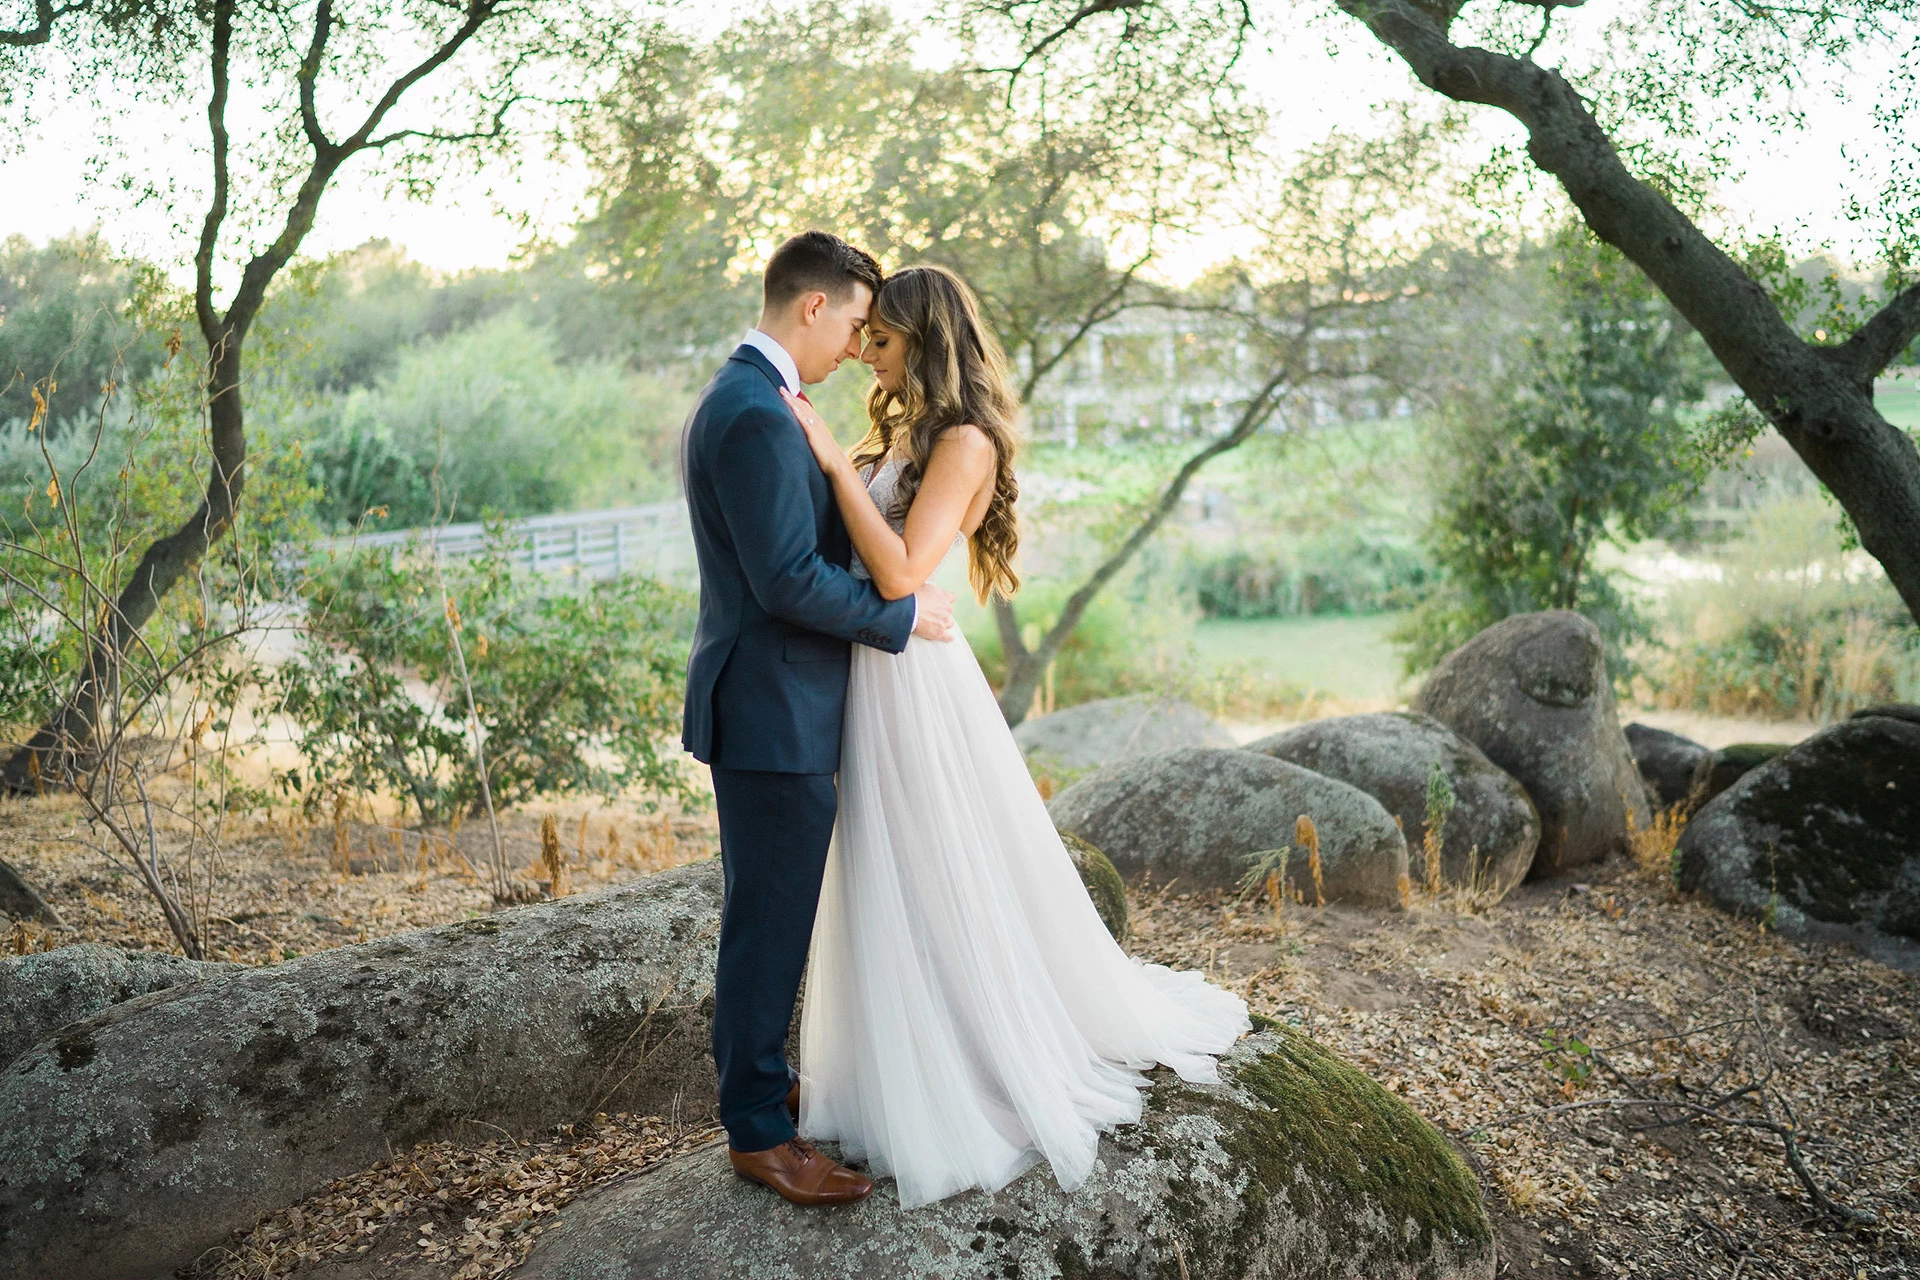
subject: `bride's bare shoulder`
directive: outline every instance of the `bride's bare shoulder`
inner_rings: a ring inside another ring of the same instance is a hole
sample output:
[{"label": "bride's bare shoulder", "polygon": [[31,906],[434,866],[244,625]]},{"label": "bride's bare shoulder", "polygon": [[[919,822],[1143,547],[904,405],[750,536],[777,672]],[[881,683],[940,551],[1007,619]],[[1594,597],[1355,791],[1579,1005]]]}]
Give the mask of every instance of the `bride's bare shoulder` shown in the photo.
[{"label": "bride's bare shoulder", "polygon": [[983,429],[970,423],[963,423],[943,429],[936,438],[936,448],[953,453],[958,458],[969,463],[974,463],[993,458],[996,448],[991,439]]}]

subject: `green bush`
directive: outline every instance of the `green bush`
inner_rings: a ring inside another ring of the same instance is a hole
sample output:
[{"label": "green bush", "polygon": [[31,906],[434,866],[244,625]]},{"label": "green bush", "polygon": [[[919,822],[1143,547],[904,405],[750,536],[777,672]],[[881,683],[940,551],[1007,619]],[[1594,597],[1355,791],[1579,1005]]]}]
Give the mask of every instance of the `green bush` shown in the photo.
[{"label": "green bush", "polygon": [[690,396],[679,384],[641,376],[610,362],[561,363],[554,336],[520,312],[512,310],[440,339],[422,341],[404,352],[374,386],[323,399],[304,414],[314,482],[323,492],[320,515],[333,528],[351,527],[375,509],[386,527],[407,528],[445,520],[474,520],[489,512],[518,517],[666,499],[674,492],[672,448]]},{"label": "green bush", "polygon": [[1408,674],[1422,671],[1479,630],[1516,613],[1553,609],[1577,610],[1593,620],[1606,638],[1610,670],[1617,681],[1631,676],[1627,646],[1649,634],[1631,601],[1595,562],[1598,551],[1662,535],[1684,525],[1684,509],[1709,467],[1711,449],[1695,422],[1711,361],[1700,340],[1632,265],[1581,229],[1559,235],[1549,272],[1554,302],[1501,378],[1489,385],[1457,388],[1441,414],[1432,463],[1435,507],[1424,542],[1444,580],[1394,637],[1405,646]]},{"label": "green bush", "polygon": [[664,746],[678,728],[694,600],[685,592],[633,575],[572,590],[512,567],[500,525],[486,555],[436,571],[424,557],[361,552],[338,562],[309,585],[302,649],[269,678],[272,706],[296,723],[305,770],[284,776],[282,786],[303,794],[310,809],[334,794],[382,792],[412,804],[424,824],[445,821],[457,807],[473,811],[482,801],[467,702],[451,631],[457,627],[483,738],[488,784],[497,807],[519,803],[538,795],[580,793],[610,796],[634,787],[692,802],[694,797],[675,751]]},{"label": "green bush", "polygon": [[1414,539],[1404,534],[1364,527],[1314,537],[1299,543],[1242,547],[1189,558],[1182,568],[1183,585],[1191,592],[1202,616],[1215,618],[1262,618],[1381,612],[1409,607],[1427,584],[1431,568]]}]

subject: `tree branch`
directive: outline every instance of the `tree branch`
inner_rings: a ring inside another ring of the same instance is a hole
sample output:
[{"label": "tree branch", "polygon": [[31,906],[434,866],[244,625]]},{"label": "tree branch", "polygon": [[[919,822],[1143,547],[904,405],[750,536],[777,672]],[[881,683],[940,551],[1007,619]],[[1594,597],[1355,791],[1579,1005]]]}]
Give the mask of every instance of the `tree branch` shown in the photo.
[{"label": "tree branch", "polygon": [[1281,390],[1293,380],[1293,361],[1281,364],[1248,403],[1232,430],[1191,455],[1163,490],[1145,519],[1069,598],[1055,623],[1037,646],[1023,656],[1018,666],[1024,678],[1016,679],[1013,660],[1009,659],[1009,676],[998,701],[1010,726],[1023,719],[1038,673],[1057,655],[1099,592],[1173,513],[1193,476],[1210,461],[1247,441],[1270,417]]},{"label": "tree branch", "polygon": [[219,232],[227,211],[229,190],[229,137],[224,116],[230,84],[230,56],[235,0],[217,0],[214,13],[210,67],[211,91],[208,108],[213,178],[211,197],[195,256],[195,312],[211,358],[223,343],[220,321],[214,310],[212,295],[212,268]]},{"label": "tree branch", "polygon": [[1336,0],[1396,52],[1424,84],[1455,101],[1496,106],[1527,129],[1529,158],[1559,181],[1591,231],[1631,260],[1695,329],[1731,378],[1838,500],[1858,531],[1862,547],[1878,560],[1912,614],[1920,620],[1920,447],[1875,408],[1870,379],[1913,338],[1920,301],[1910,288],[1853,342],[1836,350],[1803,342],[1767,292],[1656,188],[1629,172],[1609,136],[1566,78],[1529,60],[1452,44],[1447,33],[1451,10],[1436,15],[1409,0]]},{"label": "tree branch", "polygon": [[379,150],[400,141],[414,139],[445,144],[456,144],[497,140],[506,134],[505,116],[513,107],[527,100],[525,95],[514,94],[499,105],[485,128],[453,133],[434,130],[404,129],[368,139],[364,145],[365,150]]},{"label": "tree branch", "polygon": [[463,24],[431,54],[395,80],[370,111],[356,132],[343,142],[342,149],[348,154],[363,148],[389,112],[412,87],[450,60],[468,40],[480,30],[495,14],[500,0],[470,0]]},{"label": "tree branch", "polygon": [[1038,385],[1075,350],[1095,326],[1127,310],[1134,304],[1122,301],[1138,273],[1152,258],[1150,250],[1127,268],[1109,291],[1094,301],[1056,352],[1045,361],[1037,361],[1019,391],[1022,404],[1029,403]]},{"label": "tree branch", "polygon": [[1037,59],[1049,48],[1076,30],[1086,21],[1096,16],[1107,13],[1138,10],[1147,7],[1148,0],[1089,0],[1054,30],[1026,50],[1015,70],[1023,69]]},{"label": "tree branch", "polygon": [[1920,283],[1910,285],[1886,304],[1837,349],[1838,354],[1861,380],[1869,383],[1906,350],[1920,334]]},{"label": "tree branch", "polygon": [[1657,190],[1633,176],[1577,91],[1557,72],[1522,58],[1452,44],[1442,25],[1408,0],[1338,0],[1341,8],[1367,25],[1376,37],[1399,54],[1422,83],[1454,101],[1494,106],[1509,113],[1528,130],[1528,155],[1540,169],[1558,178],[1591,229],[1639,266],[1699,332],[1734,379],[1765,414],[1777,416],[1784,372],[1805,362],[1806,349],[1762,288]]},{"label": "tree branch", "polygon": [[35,13],[36,25],[30,28],[0,30],[0,46],[25,47],[43,44],[50,40],[56,23],[67,15],[87,9],[92,0],[78,0],[56,7],[48,0],[36,0]]},{"label": "tree branch", "polygon": [[[393,80],[352,135],[315,153],[315,159],[290,208],[281,232],[273,243],[249,262],[226,315],[227,329],[237,337],[244,335],[258,311],[270,282],[294,255],[315,222],[319,200],[339,168],[350,157],[369,146],[374,131],[409,89],[450,60],[495,14],[500,0],[470,0],[463,23],[423,60]],[[324,0],[316,20],[315,47],[325,44],[322,27],[330,21],[330,9]],[[303,113],[309,84],[303,80]]]},{"label": "tree branch", "polygon": [[318,115],[315,90],[321,62],[331,31],[331,0],[319,0],[310,46],[297,74],[300,111],[303,129],[317,158],[330,155],[335,146],[326,135]]}]

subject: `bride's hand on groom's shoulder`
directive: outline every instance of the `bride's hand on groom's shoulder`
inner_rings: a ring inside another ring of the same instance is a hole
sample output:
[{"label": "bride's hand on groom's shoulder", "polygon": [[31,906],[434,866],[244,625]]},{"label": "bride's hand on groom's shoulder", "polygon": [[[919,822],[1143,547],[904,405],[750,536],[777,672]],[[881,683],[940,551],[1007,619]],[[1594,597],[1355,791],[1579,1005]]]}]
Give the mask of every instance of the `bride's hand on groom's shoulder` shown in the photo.
[{"label": "bride's hand on groom's shoulder", "polygon": [[809,446],[822,470],[831,473],[834,468],[845,461],[846,456],[822,418],[812,404],[781,387],[780,394],[792,410],[806,435]]}]

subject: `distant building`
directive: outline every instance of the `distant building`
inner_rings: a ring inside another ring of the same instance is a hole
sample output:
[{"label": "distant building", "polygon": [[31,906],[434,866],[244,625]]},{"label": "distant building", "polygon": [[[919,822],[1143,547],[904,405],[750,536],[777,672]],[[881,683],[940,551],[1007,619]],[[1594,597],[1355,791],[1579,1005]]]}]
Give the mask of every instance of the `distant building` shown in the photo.
[{"label": "distant building", "polygon": [[[1065,332],[1043,347],[1037,358],[1059,360],[1041,380],[1029,406],[1033,439],[1067,444],[1194,439],[1227,433],[1270,372],[1255,358],[1240,326],[1229,319],[1160,308],[1139,308],[1096,326],[1063,358],[1057,354],[1072,338]],[[1288,394],[1263,431],[1275,432],[1352,419],[1407,414],[1410,407],[1377,377],[1357,376],[1337,380],[1317,380]],[[1314,339],[1311,364],[1321,365],[1356,353],[1349,348],[1368,339],[1357,332],[1329,332]],[[1026,346],[1014,352],[1022,381],[1032,376],[1037,352]]]}]

